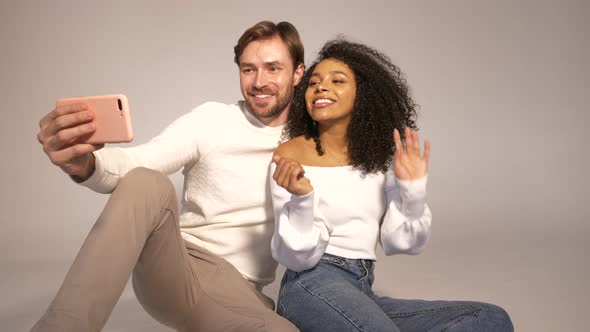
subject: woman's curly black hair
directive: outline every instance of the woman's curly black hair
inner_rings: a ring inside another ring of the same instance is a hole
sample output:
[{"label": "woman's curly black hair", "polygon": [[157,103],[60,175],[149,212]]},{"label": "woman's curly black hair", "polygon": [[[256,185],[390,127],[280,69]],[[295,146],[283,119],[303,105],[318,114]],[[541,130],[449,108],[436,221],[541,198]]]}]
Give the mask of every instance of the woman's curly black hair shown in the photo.
[{"label": "woman's curly black hair", "polygon": [[368,46],[339,38],[327,42],[319,52],[317,59],[305,72],[300,84],[296,87],[292,105],[283,134],[284,139],[292,138],[303,135],[308,139],[313,138],[316,144],[316,150],[320,156],[324,153],[319,137],[317,126],[307,111],[305,99],[305,93],[308,86],[310,77],[318,63],[325,59],[332,58],[344,62],[353,70],[356,81],[356,97],[347,135],[349,158],[353,167],[367,173],[385,172],[391,167],[392,157],[395,151],[393,136],[393,129],[397,128],[403,140],[405,127],[416,129],[415,120],[417,116],[416,105],[410,97],[406,81],[399,68],[392,63],[389,57]]}]

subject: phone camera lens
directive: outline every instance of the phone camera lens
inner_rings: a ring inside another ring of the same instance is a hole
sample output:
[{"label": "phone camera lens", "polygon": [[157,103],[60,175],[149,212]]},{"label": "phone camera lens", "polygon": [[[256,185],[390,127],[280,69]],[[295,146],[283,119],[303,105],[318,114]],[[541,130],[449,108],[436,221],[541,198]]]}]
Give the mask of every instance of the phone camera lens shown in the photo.
[{"label": "phone camera lens", "polygon": [[118,104],[118,107],[121,112],[122,110],[122,103],[121,99],[119,99],[117,100]]}]

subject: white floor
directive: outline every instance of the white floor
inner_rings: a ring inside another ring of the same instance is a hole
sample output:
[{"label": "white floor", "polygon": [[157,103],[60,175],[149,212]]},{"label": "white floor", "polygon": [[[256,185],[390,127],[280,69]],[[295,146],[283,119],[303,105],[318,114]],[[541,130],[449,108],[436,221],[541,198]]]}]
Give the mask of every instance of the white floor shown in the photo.
[{"label": "white floor", "polygon": [[[418,256],[380,257],[377,265],[375,289],[382,294],[407,298],[480,300],[501,304],[510,314],[517,331],[585,331],[587,326],[584,316],[590,303],[590,296],[587,281],[590,275],[586,257],[587,247],[584,233],[553,240],[559,246],[530,242],[525,245],[513,247],[508,243],[504,243],[506,255],[500,255],[487,244],[483,249],[476,246],[477,241],[484,242],[482,238],[465,246],[461,245],[441,252],[429,250]],[[26,261],[0,262],[0,331],[28,331],[43,312],[56,292],[71,262],[65,259],[58,261],[46,261],[36,262]],[[171,331],[149,317],[142,309],[128,284],[103,331],[150,332]],[[275,299],[283,270],[279,269],[274,283],[265,288],[265,293]]]}]

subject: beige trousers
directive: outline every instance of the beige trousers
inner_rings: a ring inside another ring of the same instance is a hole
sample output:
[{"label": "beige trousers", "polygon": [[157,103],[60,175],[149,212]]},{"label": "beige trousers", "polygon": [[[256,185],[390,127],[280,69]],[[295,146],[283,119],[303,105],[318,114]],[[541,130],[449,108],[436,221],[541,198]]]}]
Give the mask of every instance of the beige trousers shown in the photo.
[{"label": "beige trousers", "polygon": [[97,331],[101,330],[120,296],[130,275],[133,275],[133,288],[140,303],[149,314],[161,323],[179,331],[298,331],[293,325],[272,310],[273,302],[257,290],[227,261],[197,246],[184,241],[179,232],[177,199],[173,186],[167,176],[145,168],[138,168],[129,172],[121,181],[111,196],[105,208],[88,235],[56,296],[45,313],[31,331]]}]

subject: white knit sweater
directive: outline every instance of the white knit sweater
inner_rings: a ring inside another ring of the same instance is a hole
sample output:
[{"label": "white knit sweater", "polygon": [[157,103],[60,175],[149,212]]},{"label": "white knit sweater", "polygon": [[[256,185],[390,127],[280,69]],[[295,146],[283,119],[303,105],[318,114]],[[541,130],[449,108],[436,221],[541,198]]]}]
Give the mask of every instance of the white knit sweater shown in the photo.
[{"label": "white knit sweater", "polygon": [[109,148],[96,151],[96,169],[93,175],[82,184],[98,192],[109,193],[114,189],[120,179],[132,168],[142,166],[168,174],[172,174],[182,169],[184,176],[184,186],[181,202],[180,225],[183,238],[224,258],[240,271],[244,277],[262,286],[273,282],[277,263],[271,258],[270,243],[273,231],[273,214],[267,175],[272,153],[279,143],[282,127],[267,127],[247,111],[243,102],[230,105],[211,102],[201,105],[172,123],[159,135],[147,143],[132,148]]},{"label": "white knit sweater", "polygon": [[[308,194],[300,196],[291,194],[271,180],[271,190],[275,215],[275,231],[272,241],[272,254],[277,261],[291,270],[300,271],[308,269],[316,265],[325,253],[353,259],[376,259],[375,249],[379,240],[387,255],[400,254],[419,254],[425,247],[430,236],[431,212],[425,203],[427,177],[412,181],[401,181],[395,178],[392,170],[386,173],[366,174],[349,166],[339,167],[326,167],[304,166],[305,174],[315,189]],[[273,164],[270,168],[271,176],[277,166]]]}]

